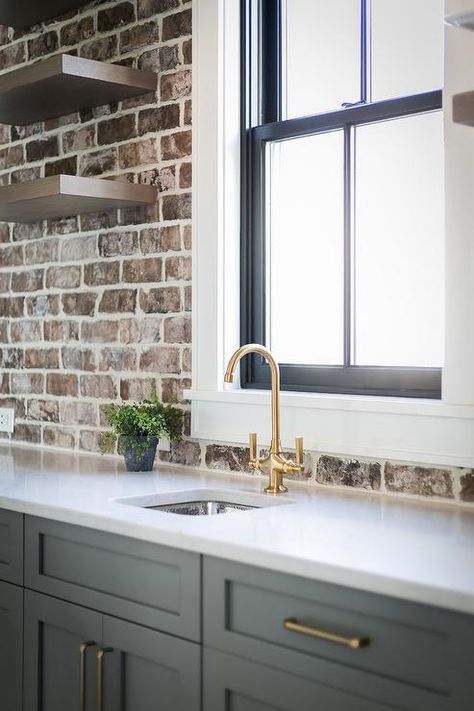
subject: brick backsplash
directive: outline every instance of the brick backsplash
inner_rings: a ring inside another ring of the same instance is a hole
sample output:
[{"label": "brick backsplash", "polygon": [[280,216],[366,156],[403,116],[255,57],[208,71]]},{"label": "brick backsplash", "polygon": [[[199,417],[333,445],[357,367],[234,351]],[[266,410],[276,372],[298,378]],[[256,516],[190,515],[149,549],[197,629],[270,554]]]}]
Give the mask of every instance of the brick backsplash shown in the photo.
[{"label": "brick backsplash", "polygon": [[[152,184],[160,190],[156,206],[73,216],[30,224],[0,224],[0,406],[15,407],[17,421],[14,440],[70,450],[97,451],[104,422],[103,406],[110,401],[147,399],[155,388],[164,401],[177,400],[185,411],[185,433],[190,431],[189,403],[183,401],[183,390],[191,386],[191,141],[191,3],[183,0],[97,0],[50,22],[20,33],[0,26],[0,74],[62,51],[105,62],[116,62],[159,73],[158,92],[22,127],[0,125],[0,186],[62,173]],[[305,456],[306,473],[300,478],[321,487],[347,487],[364,491],[474,504],[474,471],[450,467],[432,467],[356,459],[311,452]],[[162,460],[213,470],[250,473],[247,447],[196,442],[187,437],[167,454],[161,453]]]},{"label": "brick backsplash", "polygon": [[95,1],[48,23],[20,33],[4,27],[0,28],[0,73],[63,51],[106,62],[117,62],[158,73],[158,92],[23,127],[0,126],[0,185],[63,173],[153,184],[160,190],[156,206],[75,216],[29,224],[0,224],[0,292],[1,392],[0,405],[15,407],[17,423],[13,439],[64,448],[97,451],[104,404],[112,400],[148,398],[154,388],[164,400],[182,399],[182,390],[190,385],[191,183],[191,5],[180,0]]}]

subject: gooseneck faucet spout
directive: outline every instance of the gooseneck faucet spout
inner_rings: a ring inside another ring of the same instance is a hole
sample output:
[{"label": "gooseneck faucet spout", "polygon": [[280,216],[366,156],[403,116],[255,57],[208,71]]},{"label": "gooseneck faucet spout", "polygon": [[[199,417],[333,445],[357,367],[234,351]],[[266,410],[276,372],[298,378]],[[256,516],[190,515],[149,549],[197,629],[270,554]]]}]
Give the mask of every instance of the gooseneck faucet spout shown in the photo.
[{"label": "gooseneck faucet spout", "polygon": [[287,487],[283,485],[283,474],[295,474],[304,472],[303,459],[303,437],[296,437],[296,461],[286,458],[283,454],[281,446],[280,427],[280,370],[277,362],[269,350],[260,344],[248,344],[238,349],[230,358],[224,378],[225,382],[230,383],[234,381],[235,371],[240,360],[249,353],[259,353],[268,363],[271,373],[271,408],[272,430],[270,450],[267,456],[262,458],[257,456],[257,436],[255,432],[249,435],[250,443],[250,466],[257,470],[264,471],[268,470],[269,476],[269,484],[265,491],[270,494],[278,494],[287,492]]}]

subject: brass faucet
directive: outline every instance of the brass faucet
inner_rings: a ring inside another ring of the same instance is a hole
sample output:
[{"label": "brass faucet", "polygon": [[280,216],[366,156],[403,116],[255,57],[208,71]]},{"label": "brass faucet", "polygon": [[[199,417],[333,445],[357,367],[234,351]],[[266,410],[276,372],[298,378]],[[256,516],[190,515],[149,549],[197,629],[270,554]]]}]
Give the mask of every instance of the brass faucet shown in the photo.
[{"label": "brass faucet", "polygon": [[304,472],[303,457],[303,436],[296,437],[296,461],[286,458],[282,452],[280,436],[280,370],[278,364],[268,349],[258,344],[248,344],[238,349],[232,356],[228,364],[224,379],[228,384],[233,382],[236,368],[241,358],[250,353],[255,352],[263,356],[270,366],[272,391],[271,398],[272,426],[272,433],[270,449],[268,455],[262,458],[257,456],[257,433],[249,433],[250,458],[249,465],[256,470],[268,471],[269,477],[269,484],[264,491],[269,494],[280,494],[289,491],[283,483],[283,475],[295,474]]}]

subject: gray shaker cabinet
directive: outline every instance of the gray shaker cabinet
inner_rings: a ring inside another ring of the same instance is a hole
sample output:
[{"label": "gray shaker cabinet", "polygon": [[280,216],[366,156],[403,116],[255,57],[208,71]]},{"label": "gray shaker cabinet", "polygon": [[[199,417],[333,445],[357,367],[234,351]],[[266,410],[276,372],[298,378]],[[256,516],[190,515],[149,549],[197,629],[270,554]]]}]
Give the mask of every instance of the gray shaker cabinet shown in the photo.
[{"label": "gray shaker cabinet", "polygon": [[[25,594],[24,677],[24,711],[92,711],[95,707],[97,691],[97,681],[95,657],[101,641],[102,627],[102,617],[99,613],[27,590]],[[84,700],[81,708],[81,693]]]},{"label": "gray shaker cabinet", "polygon": [[200,711],[200,645],[113,618],[79,606],[27,590],[25,596],[25,711],[157,711]]},{"label": "gray shaker cabinet", "polygon": [[0,708],[4,711],[21,711],[22,705],[22,660],[23,638],[23,588],[0,581]]},{"label": "gray shaker cabinet", "polygon": [[104,698],[102,711],[176,711],[200,711],[201,679],[200,659],[201,655],[200,645],[180,639],[113,618],[105,616],[103,627],[103,648],[109,650],[105,655],[103,661]]}]

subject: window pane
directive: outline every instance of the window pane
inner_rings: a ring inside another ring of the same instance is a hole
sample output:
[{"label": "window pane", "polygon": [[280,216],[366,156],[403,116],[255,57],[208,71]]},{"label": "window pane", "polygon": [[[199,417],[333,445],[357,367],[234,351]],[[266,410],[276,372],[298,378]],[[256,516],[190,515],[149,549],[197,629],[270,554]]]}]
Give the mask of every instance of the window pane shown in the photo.
[{"label": "window pane", "polygon": [[270,176],[268,182],[267,248],[269,272],[266,294],[271,309],[267,316],[268,341],[278,360],[285,363],[314,364],[341,364],[343,360],[343,178],[344,159],[342,130],[275,143],[269,145]]},{"label": "window pane", "polygon": [[372,0],[372,101],[425,92],[443,87],[443,38],[444,0]]},{"label": "window pane", "polygon": [[355,287],[355,356],[357,365],[440,367],[443,361],[444,263],[444,216],[443,133],[442,112],[434,112],[360,127],[356,132]]},{"label": "window pane", "polygon": [[286,98],[286,118],[291,118],[340,109],[343,102],[357,102],[360,98],[360,0],[332,0],[328,2],[301,0],[289,0],[284,4],[283,33],[283,63],[284,67],[283,88],[283,105]]}]

